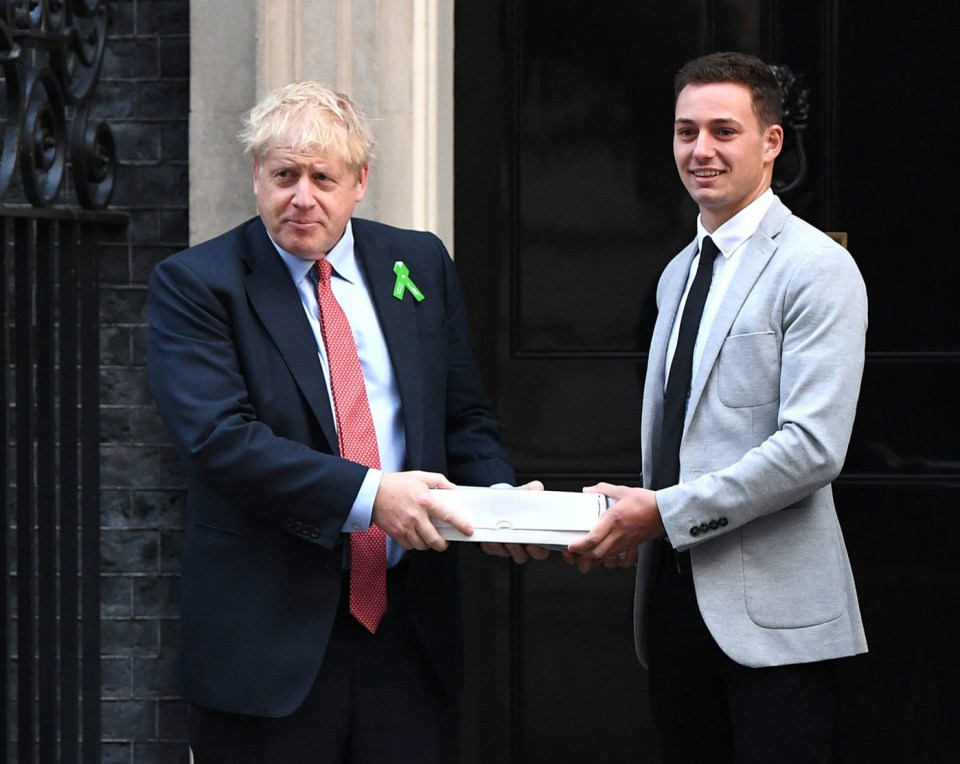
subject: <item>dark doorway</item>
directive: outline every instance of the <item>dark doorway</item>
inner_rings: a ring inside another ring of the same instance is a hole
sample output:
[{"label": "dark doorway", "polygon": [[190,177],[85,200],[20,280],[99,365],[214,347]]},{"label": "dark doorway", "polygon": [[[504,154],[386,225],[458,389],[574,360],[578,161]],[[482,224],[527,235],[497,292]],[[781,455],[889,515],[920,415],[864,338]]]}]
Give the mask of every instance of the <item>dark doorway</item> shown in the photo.
[{"label": "dark doorway", "polygon": [[[809,92],[809,118],[802,139],[808,164],[807,177],[784,201],[798,214],[827,231],[843,232],[867,282],[871,302],[867,365],[858,421],[836,499],[857,577],[871,653],[843,665],[843,716],[836,759],[840,762],[944,762],[960,760],[958,663],[950,647],[960,626],[960,566],[951,546],[960,529],[960,452],[956,390],[960,384],[960,333],[947,312],[960,266],[943,244],[952,161],[937,138],[958,65],[946,50],[958,23],[955,4],[928,4],[910,11],[863,2],[632,2],[558,3],[545,0],[472,0],[456,6],[456,260],[465,285],[477,357],[522,479],[539,478],[551,489],[574,490],[601,479],[639,484],[640,388],[654,316],[653,290],[665,262],[693,237],[695,212],[676,176],[671,153],[672,75],[685,60],[709,50],[739,49],[789,67]],[[464,762],[657,762],[647,704],[646,679],[632,652],[632,575],[602,570],[583,577],[557,559],[519,569],[467,547],[464,553],[468,640],[468,689],[464,706]]]}]

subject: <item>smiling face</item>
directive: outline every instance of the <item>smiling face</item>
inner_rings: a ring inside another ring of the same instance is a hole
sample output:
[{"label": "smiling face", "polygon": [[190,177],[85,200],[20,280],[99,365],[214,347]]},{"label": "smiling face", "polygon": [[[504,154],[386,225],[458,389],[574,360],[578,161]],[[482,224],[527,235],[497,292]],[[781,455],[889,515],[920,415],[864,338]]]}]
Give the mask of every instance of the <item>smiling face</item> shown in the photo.
[{"label": "smiling face", "polygon": [[754,111],[749,87],[731,82],[691,84],[683,88],[677,99],[675,113],[674,156],[681,179],[691,196],[699,206],[704,226],[711,232],[754,201],[770,186],[774,161],[782,149],[783,131],[779,125],[761,126]]},{"label": "smiling face", "polygon": [[281,147],[273,147],[255,160],[253,171],[254,191],[260,216],[271,237],[281,248],[302,259],[321,260],[340,240],[357,204],[364,196],[370,167],[365,166],[358,172],[337,155],[325,150],[308,153],[302,153]]}]

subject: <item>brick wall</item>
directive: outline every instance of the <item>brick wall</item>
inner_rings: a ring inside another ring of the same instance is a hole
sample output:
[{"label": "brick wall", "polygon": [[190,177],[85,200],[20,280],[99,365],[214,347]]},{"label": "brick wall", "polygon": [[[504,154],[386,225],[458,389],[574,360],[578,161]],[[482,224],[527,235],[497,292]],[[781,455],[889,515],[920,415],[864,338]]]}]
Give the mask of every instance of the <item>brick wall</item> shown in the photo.
[{"label": "brick wall", "polygon": [[144,360],[146,284],[153,266],[163,257],[187,245],[188,220],[189,0],[114,0],[105,58],[95,99],[95,114],[111,123],[120,167],[110,207],[130,213],[130,226],[125,240],[105,244],[101,251],[102,627],[102,762],[138,764],[175,764],[188,761],[185,705],[174,689],[177,618],[178,546],[183,523],[183,474],[166,438],[148,393]]}]

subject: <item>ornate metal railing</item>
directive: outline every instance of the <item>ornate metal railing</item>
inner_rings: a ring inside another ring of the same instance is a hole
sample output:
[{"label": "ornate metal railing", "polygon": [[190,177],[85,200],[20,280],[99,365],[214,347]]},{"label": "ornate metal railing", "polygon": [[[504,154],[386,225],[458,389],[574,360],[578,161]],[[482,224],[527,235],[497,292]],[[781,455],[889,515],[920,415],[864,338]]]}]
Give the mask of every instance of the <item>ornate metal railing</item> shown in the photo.
[{"label": "ornate metal railing", "polygon": [[107,123],[92,123],[89,110],[104,53],[108,15],[104,0],[7,0],[0,19],[0,68],[3,74],[4,93],[3,148],[0,157],[0,203],[4,202],[15,181],[15,169],[19,164],[23,196],[34,206],[52,206],[63,191],[69,161],[76,199],[83,208],[100,209],[107,205],[114,185],[116,159],[114,141]]},{"label": "ornate metal railing", "polygon": [[100,762],[99,340],[98,245],[105,228],[126,225],[126,215],[105,211],[114,187],[116,158],[110,126],[90,118],[107,35],[108,8],[102,0],[6,0],[0,4],[0,226],[3,237],[0,352],[0,424],[3,434],[0,480],[7,494],[0,529],[0,567],[4,571],[2,644],[5,661],[0,671],[0,751],[10,763]]}]

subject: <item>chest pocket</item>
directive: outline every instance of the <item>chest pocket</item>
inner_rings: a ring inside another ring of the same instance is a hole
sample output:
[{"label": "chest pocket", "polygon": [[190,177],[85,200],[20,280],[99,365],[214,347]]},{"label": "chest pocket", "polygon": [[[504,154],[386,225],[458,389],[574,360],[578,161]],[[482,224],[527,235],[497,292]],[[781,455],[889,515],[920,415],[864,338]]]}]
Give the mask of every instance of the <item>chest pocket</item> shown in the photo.
[{"label": "chest pocket", "polygon": [[780,366],[779,347],[776,334],[772,331],[732,335],[724,341],[719,357],[718,391],[721,402],[726,406],[734,408],[761,406],[774,402],[779,398]]}]

